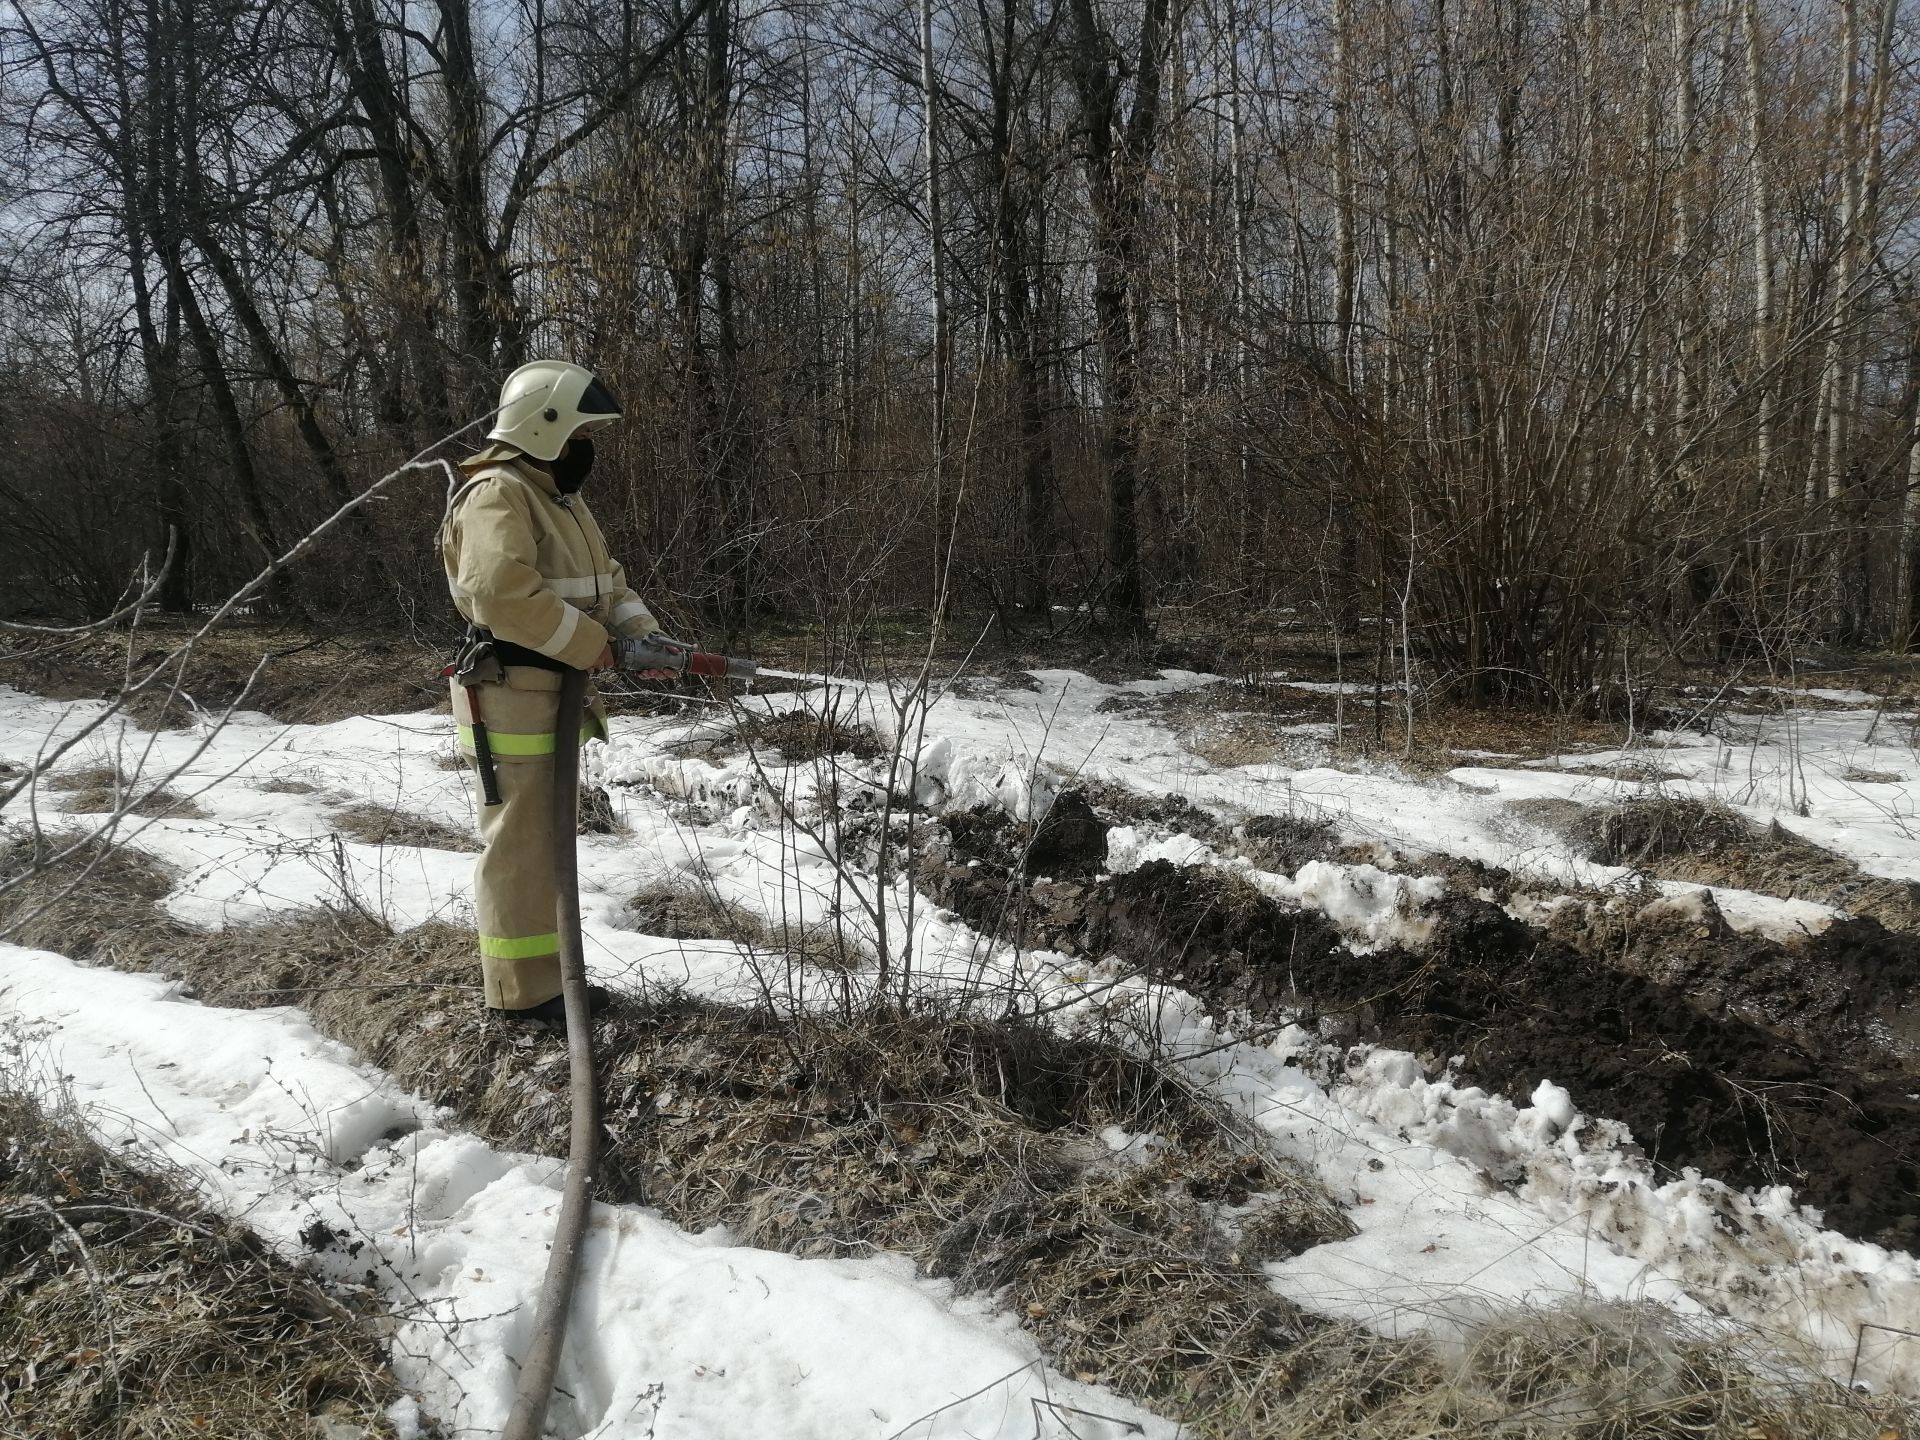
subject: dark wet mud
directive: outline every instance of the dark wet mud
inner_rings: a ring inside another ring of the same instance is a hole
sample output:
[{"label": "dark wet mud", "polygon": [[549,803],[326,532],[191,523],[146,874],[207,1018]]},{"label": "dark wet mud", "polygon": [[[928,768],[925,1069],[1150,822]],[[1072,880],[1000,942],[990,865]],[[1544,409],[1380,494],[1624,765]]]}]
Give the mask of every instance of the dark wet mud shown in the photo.
[{"label": "dark wet mud", "polygon": [[1565,1086],[1584,1111],[1624,1122],[1653,1163],[1670,1171],[1689,1166],[1738,1186],[1788,1184],[1840,1232],[1909,1250],[1920,1246],[1920,1086],[1884,1035],[1920,991],[1920,944],[1869,921],[1844,922],[1796,946],[1732,932],[1711,917],[1621,934],[1554,935],[1516,920],[1495,904],[1458,894],[1439,903],[1430,942],[1355,956],[1325,917],[1280,905],[1229,872],[1155,862],[1123,876],[1101,876],[1106,828],[1097,809],[1077,795],[1038,827],[1012,825],[983,813],[951,820],[946,851],[925,858],[918,878],[934,897],[977,927],[1024,945],[1125,958],[1156,978],[1176,981],[1219,1013],[1246,1011],[1260,1019],[1294,1011],[1326,1033],[1403,1048],[1441,1065],[1458,1055],[1463,1079],[1520,1098],[1546,1078]]}]

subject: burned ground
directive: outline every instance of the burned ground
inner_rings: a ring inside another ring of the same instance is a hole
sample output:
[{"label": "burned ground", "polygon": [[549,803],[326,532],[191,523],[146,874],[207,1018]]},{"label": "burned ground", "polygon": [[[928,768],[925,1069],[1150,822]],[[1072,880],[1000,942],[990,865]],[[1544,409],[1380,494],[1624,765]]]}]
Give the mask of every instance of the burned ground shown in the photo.
[{"label": "burned ground", "polygon": [[1710,1017],[1725,1016],[1749,1023],[1818,1055],[1822,1061],[1873,1078],[1920,1077],[1920,935],[1890,931],[1874,919],[1838,919],[1823,930],[1786,943],[1729,926],[1708,894],[1643,902],[1595,896],[1553,909],[1544,922],[1545,934],[1594,961],[1623,968],[1681,995],[1691,1007]]}]

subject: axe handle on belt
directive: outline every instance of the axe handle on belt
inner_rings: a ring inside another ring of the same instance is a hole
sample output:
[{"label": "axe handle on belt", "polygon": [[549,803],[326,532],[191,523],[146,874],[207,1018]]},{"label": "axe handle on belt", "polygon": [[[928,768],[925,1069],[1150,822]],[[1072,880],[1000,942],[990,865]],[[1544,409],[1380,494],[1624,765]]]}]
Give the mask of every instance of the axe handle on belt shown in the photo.
[{"label": "axe handle on belt", "polygon": [[480,703],[481,686],[462,684],[472,719],[471,726],[475,755],[479,772],[484,804],[489,807],[501,804],[494,758]]},{"label": "axe handle on belt", "polygon": [[481,705],[482,685],[477,677],[490,665],[495,676],[499,674],[490,638],[471,633],[455,662],[445,667],[441,673],[454,679],[465,695],[471,720],[470,729],[485,806],[494,806],[501,803],[495,762]]}]

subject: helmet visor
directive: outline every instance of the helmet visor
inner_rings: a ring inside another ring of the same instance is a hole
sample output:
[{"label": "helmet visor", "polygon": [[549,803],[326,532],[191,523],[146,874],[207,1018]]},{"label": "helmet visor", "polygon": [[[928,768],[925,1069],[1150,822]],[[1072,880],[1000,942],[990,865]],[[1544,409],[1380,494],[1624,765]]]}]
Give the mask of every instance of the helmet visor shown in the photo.
[{"label": "helmet visor", "polygon": [[622,415],[621,406],[609,388],[597,377],[589,381],[576,407],[577,411],[582,417],[613,418]]}]

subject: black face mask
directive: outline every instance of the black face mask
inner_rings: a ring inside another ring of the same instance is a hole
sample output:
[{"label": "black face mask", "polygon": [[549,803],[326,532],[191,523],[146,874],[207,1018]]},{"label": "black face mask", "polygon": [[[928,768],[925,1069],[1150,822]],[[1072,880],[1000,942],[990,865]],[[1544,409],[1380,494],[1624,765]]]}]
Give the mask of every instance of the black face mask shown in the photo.
[{"label": "black face mask", "polygon": [[558,490],[564,494],[575,494],[584,484],[594,464],[595,452],[593,441],[583,437],[574,437],[561,456],[552,462],[552,471]]}]

